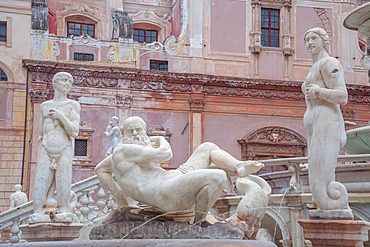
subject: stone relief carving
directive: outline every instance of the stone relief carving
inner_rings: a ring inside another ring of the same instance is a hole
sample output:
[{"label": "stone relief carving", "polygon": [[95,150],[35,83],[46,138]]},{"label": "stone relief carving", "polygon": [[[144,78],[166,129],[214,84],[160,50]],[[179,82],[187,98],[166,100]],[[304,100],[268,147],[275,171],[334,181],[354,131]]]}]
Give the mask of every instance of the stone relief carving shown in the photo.
[{"label": "stone relief carving", "polygon": [[31,88],[29,92],[30,92],[31,100],[32,101],[43,101],[47,100],[48,94],[49,94],[49,90],[33,89]]},{"label": "stone relief carving", "polygon": [[124,4],[125,2],[130,3],[143,3],[153,5],[159,6],[157,5],[164,6],[162,5],[168,6],[172,6],[172,0],[123,0]]},{"label": "stone relief carving", "polygon": [[146,10],[140,10],[138,11],[130,12],[130,15],[135,18],[144,18],[148,19],[151,17],[153,17],[155,19],[160,19],[163,21],[167,22],[172,16],[172,14],[167,12],[158,12]]},{"label": "stone relief carving", "polygon": [[183,43],[184,43],[187,29],[188,21],[188,0],[181,0],[181,29],[180,34],[177,38],[173,35],[168,36],[165,40],[164,43],[165,50],[171,55],[177,55],[181,52]]},{"label": "stone relief carving", "polygon": [[[303,100],[304,96],[301,92],[301,82],[287,81],[279,81],[233,77],[216,76],[216,75],[201,76],[196,74],[185,76],[183,74],[169,73],[165,74],[153,71],[142,71],[139,73],[134,70],[126,68],[114,68],[114,70],[108,69],[104,67],[93,66],[91,70],[86,70],[83,65],[58,63],[46,61],[34,61],[25,59],[23,63],[29,70],[32,74],[32,82],[43,83],[50,83],[54,74],[61,71],[66,71],[73,75],[75,85],[82,87],[116,88],[120,85],[117,81],[121,80],[128,84],[128,88],[142,90],[158,90],[164,92],[192,92],[197,88],[203,93],[213,95],[232,95],[256,98],[263,98],[295,100]],[[366,104],[370,104],[370,86],[366,85],[352,84],[348,84],[347,87],[350,102]]]},{"label": "stone relief carving", "polygon": [[76,36],[72,35],[71,37],[73,41],[81,42],[81,43],[85,44],[99,41],[99,38],[93,38],[89,35],[86,33],[85,33],[80,36]]},{"label": "stone relief carving", "polygon": [[131,95],[117,95],[116,98],[116,103],[118,106],[122,106],[129,107],[132,105],[133,99]]},{"label": "stone relief carving", "polygon": [[109,49],[108,55],[108,59],[111,61],[115,60],[116,50],[114,46],[110,46]]},{"label": "stone relief carving", "polygon": [[205,107],[205,102],[206,104],[205,100],[199,99],[190,99],[189,102],[189,106],[191,110],[196,111],[203,111]]},{"label": "stone relief carving", "polygon": [[121,10],[115,9],[113,9],[111,14],[113,23],[112,38],[131,39],[133,38],[133,21],[131,16],[126,12]]},{"label": "stone relief carving", "polygon": [[52,46],[53,53],[53,57],[54,56],[56,57],[60,55],[60,51],[59,47],[58,42],[54,42]]},{"label": "stone relief carving", "polygon": [[330,21],[326,14],[326,10],[323,8],[314,8],[315,11],[320,19],[323,26],[324,30],[328,33],[329,37],[332,37],[332,29]]},{"label": "stone relief carving", "polygon": [[58,10],[57,9],[57,14],[58,14],[62,16],[73,13],[82,13],[91,14],[95,16],[99,16],[99,9],[96,7],[91,6],[87,5],[83,5],[78,3],[72,4],[68,4],[67,2],[64,7]]}]

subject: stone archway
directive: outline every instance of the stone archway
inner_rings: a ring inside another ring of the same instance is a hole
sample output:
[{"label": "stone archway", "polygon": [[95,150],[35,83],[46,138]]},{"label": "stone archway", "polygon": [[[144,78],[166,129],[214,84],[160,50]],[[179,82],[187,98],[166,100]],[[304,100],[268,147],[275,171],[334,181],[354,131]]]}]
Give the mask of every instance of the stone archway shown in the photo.
[{"label": "stone archway", "polygon": [[[270,126],[268,127],[264,127],[250,132],[238,141],[241,146],[242,160],[259,160],[270,159],[285,158],[300,157],[304,156],[307,143],[306,139],[301,135],[295,131],[284,127],[276,126]],[[272,167],[265,167],[261,173],[264,173],[282,170],[287,170],[287,167],[283,166],[276,166]]]}]

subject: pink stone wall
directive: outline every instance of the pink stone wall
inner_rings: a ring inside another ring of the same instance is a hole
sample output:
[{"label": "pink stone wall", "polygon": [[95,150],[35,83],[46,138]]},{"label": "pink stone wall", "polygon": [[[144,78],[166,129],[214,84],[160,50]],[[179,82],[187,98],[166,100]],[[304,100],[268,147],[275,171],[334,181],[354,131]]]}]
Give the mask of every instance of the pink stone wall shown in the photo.
[{"label": "pink stone wall", "polygon": [[274,79],[283,80],[284,62],[283,54],[280,52],[274,52],[270,51],[266,52],[262,51],[260,54],[260,78],[267,79]]},{"label": "pink stone wall", "polygon": [[110,61],[108,57],[108,55],[110,48],[107,46],[102,46],[101,49],[101,61],[108,62]]},{"label": "pink stone wall", "polygon": [[[305,7],[297,6],[296,23],[296,50],[297,48],[296,54],[297,58],[306,58],[310,59],[311,57],[309,53],[307,51],[304,42],[304,36],[305,32],[311,28],[318,27],[324,28],[323,24],[313,7]],[[325,13],[326,16],[329,20],[331,25],[329,26],[332,26],[332,9],[325,9],[326,15]],[[332,47],[332,43],[331,41],[331,45]]]},{"label": "pink stone wall", "polygon": [[291,129],[297,132],[306,138],[306,132],[305,132],[302,119],[293,119],[266,117],[243,116],[227,115],[223,115],[205,114],[204,141],[212,142],[218,145],[222,149],[228,152],[236,158],[241,160],[241,145],[236,141],[243,138],[247,133],[260,128],[271,126],[279,126]]},{"label": "pink stone wall", "polygon": [[172,148],[173,157],[170,161],[170,167],[177,167],[186,161],[190,155],[189,152],[189,124],[183,134],[181,134],[188,121],[189,117],[187,112],[180,113],[182,112],[153,111],[148,111],[132,110],[132,116],[139,116],[143,118],[147,125],[147,130],[161,124],[165,129],[169,128],[172,135],[170,139],[170,143]]},{"label": "pink stone wall", "polygon": [[79,53],[83,53],[92,54],[94,55],[94,61],[98,61],[98,55],[99,49],[96,47],[87,46],[81,45],[71,45],[69,48],[70,51],[69,60],[74,60],[74,54],[75,52]]},{"label": "pink stone wall", "polygon": [[104,133],[107,126],[112,117],[115,116],[115,108],[99,107],[95,107],[88,105],[81,105],[81,112],[80,116],[81,120],[87,121],[87,124],[91,125],[94,130],[92,137],[92,150],[91,148],[92,156],[92,164],[96,165],[105,158],[105,154],[108,149],[111,145],[110,138],[105,135]]},{"label": "pink stone wall", "polygon": [[170,19],[171,25],[172,23],[171,30],[171,35],[173,35],[176,37],[178,37],[180,35],[181,29],[181,1],[177,1],[174,7],[173,6],[172,14],[172,18]]},{"label": "pink stone wall", "polygon": [[67,54],[67,44],[65,43],[61,43],[61,42],[57,45],[59,45],[60,52],[59,56],[56,57],[57,60],[67,60],[66,56]]},{"label": "pink stone wall", "polygon": [[168,61],[168,70],[169,72],[173,71],[173,57],[165,53],[153,52],[149,52],[146,50],[140,50],[140,54],[145,54],[140,57],[140,69],[150,70],[150,60]]},{"label": "pink stone wall", "polygon": [[211,50],[213,51],[233,53],[245,53],[246,37],[246,2],[242,1],[228,0],[211,0]]}]

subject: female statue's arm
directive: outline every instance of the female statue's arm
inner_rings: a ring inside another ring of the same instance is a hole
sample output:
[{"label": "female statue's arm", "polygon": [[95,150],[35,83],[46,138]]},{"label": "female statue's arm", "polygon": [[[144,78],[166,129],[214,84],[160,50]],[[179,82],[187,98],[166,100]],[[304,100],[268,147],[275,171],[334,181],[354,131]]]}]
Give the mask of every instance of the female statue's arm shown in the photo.
[{"label": "female statue's arm", "polygon": [[325,61],[323,65],[321,70],[321,74],[323,77],[326,88],[322,88],[316,84],[306,85],[306,91],[308,94],[309,99],[319,98],[334,104],[344,105],[347,104],[348,98],[348,94],[346,88],[343,74],[341,66],[339,62],[334,58],[330,58]]}]

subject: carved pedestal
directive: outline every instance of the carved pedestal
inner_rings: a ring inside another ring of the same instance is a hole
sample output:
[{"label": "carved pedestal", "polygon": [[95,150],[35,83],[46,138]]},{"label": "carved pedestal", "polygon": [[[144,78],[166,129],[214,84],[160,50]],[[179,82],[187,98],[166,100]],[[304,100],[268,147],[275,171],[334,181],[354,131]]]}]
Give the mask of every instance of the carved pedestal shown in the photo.
[{"label": "carved pedestal", "polygon": [[368,231],[370,228],[370,223],[368,222],[352,220],[299,220],[298,223],[302,226],[304,233],[304,237],[312,242],[313,247],[346,246],[357,247],[361,247],[363,242],[368,240]]},{"label": "carved pedestal", "polygon": [[39,224],[24,225],[19,227],[22,232],[22,238],[30,242],[58,241],[71,241],[74,239],[79,237],[79,231],[83,226],[83,224],[77,223],[68,224],[58,223],[37,223]]}]

